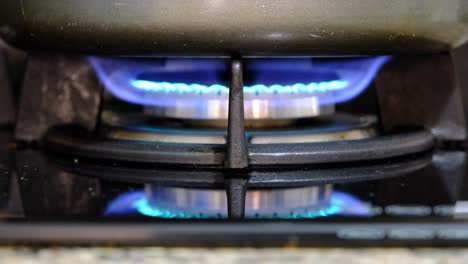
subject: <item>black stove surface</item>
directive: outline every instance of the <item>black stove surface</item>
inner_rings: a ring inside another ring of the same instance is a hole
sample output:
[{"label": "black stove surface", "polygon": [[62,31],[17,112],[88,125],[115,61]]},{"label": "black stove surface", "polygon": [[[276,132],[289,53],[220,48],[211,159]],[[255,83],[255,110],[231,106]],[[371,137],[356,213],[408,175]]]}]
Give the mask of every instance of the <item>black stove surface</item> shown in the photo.
[{"label": "black stove surface", "polygon": [[34,146],[18,146],[10,142],[8,129],[3,129],[1,134],[0,165],[0,243],[43,244],[55,243],[72,244],[139,244],[200,246],[204,245],[223,246],[269,246],[342,245],[346,246],[421,245],[457,246],[468,243],[468,177],[465,172],[466,154],[463,150],[436,150],[424,156],[427,162],[423,168],[399,175],[368,181],[327,183],[290,190],[286,188],[274,191],[263,189],[248,189],[246,216],[243,220],[228,219],[221,189],[209,189],[165,186],[150,177],[131,181],[131,176],[115,178],[83,175],[67,168],[80,167],[82,160],[51,155]]}]

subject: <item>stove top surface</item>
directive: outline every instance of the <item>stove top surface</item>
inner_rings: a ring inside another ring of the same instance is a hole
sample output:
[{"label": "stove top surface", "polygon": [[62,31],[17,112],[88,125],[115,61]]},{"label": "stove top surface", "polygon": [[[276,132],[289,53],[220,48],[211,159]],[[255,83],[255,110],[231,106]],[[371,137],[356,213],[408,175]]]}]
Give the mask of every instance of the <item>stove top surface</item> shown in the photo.
[{"label": "stove top surface", "polygon": [[[245,245],[268,246],[303,245],[458,245],[468,242],[468,179],[465,172],[466,154],[463,150],[434,150],[418,160],[426,161],[414,170],[403,170],[388,177],[370,180],[328,182],[300,187],[270,189],[252,186],[247,191],[245,220],[228,220],[225,191],[221,188],[174,186],[151,177],[118,177],[100,176],[97,169],[93,176],[88,172],[80,174],[78,169],[87,162],[77,158],[51,155],[34,146],[18,146],[10,142],[8,129],[3,129],[0,156],[0,220],[0,243],[32,243],[99,244],[111,242],[119,244],[194,245]],[[114,163],[113,168],[122,169],[121,163]]]}]

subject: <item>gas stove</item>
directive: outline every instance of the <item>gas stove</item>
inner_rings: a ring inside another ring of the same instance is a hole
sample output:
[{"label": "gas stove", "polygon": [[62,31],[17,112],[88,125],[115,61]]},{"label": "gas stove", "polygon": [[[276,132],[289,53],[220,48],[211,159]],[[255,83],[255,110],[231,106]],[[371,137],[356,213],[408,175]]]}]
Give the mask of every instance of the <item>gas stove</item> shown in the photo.
[{"label": "gas stove", "polygon": [[[316,29],[303,19],[319,4],[302,1],[287,5],[263,0],[250,5],[245,1],[204,1],[180,4],[194,11],[186,19],[174,20],[176,2],[149,0],[139,5],[109,1],[36,1],[22,1],[5,4],[10,13],[0,23],[1,35],[6,42],[0,50],[0,125],[0,244],[94,244],[188,246],[459,246],[468,244],[468,186],[466,170],[466,137],[467,49],[462,47],[468,31],[463,15],[466,8],[463,2],[425,4],[416,0],[389,5],[390,12],[377,11],[362,21],[362,4],[372,5],[373,1],[354,1],[355,5],[319,2],[338,21],[325,23],[319,14],[311,18],[324,22]],[[245,11],[248,6],[259,12],[254,18],[227,11],[232,4]],[[407,18],[418,26],[401,28],[398,18]],[[434,29],[434,17],[451,22]],[[216,20],[209,23],[194,14],[208,14]],[[419,7],[421,14],[408,15],[408,7]],[[146,11],[157,7],[161,16],[149,15]],[[45,19],[51,5],[58,12]],[[128,17],[139,13],[138,23]],[[120,34],[125,27],[129,35]]]}]

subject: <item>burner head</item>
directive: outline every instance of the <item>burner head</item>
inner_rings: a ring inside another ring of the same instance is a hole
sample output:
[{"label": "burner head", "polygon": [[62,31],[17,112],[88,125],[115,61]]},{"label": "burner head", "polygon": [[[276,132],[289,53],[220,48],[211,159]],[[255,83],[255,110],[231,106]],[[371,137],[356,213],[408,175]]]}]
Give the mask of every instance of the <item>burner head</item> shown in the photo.
[{"label": "burner head", "polygon": [[[388,57],[368,57],[366,58],[329,59],[255,59],[246,61],[244,96],[245,119],[250,120],[275,120],[303,118],[334,114],[334,104],[346,101],[356,96],[367,87],[380,67],[387,61]],[[228,79],[226,62],[222,60],[204,59],[170,59],[157,61],[125,60],[90,58],[90,60],[107,89],[120,99],[145,106],[145,113],[156,117],[167,118],[207,120],[226,120],[228,115]]]}]

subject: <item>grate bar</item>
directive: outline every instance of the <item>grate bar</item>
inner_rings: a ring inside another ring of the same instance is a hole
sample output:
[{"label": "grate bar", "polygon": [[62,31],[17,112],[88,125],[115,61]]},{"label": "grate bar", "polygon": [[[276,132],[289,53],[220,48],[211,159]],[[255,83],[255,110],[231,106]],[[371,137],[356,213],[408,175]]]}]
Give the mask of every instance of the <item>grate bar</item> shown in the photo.
[{"label": "grate bar", "polygon": [[227,180],[226,181],[227,198],[228,206],[228,215],[230,219],[240,219],[244,218],[245,212],[245,202],[247,187],[247,180],[242,178],[232,178]]},{"label": "grate bar", "polygon": [[247,168],[248,164],[248,153],[245,132],[244,107],[243,92],[243,72],[242,61],[239,59],[233,59],[231,62],[231,82],[229,94],[229,106],[228,127],[227,150],[225,161],[225,167],[232,169],[240,169]]},{"label": "grate bar", "polygon": [[231,81],[229,93],[228,133],[225,160],[224,164],[226,169],[230,169],[227,173],[226,185],[228,208],[228,215],[230,219],[243,219],[245,212],[245,203],[247,180],[241,177],[245,176],[241,170],[248,168],[248,153],[247,142],[245,132],[244,107],[243,90],[243,67],[241,59],[236,58],[231,60]]}]

